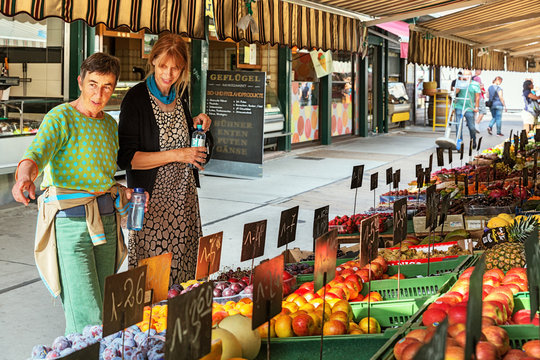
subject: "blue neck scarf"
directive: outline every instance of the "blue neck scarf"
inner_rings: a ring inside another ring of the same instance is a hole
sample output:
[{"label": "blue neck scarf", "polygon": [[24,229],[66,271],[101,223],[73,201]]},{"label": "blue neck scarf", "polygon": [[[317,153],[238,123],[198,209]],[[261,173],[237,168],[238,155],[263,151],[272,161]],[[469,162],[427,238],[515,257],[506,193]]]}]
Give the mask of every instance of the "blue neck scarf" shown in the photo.
[{"label": "blue neck scarf", "polygon": [[153,96],[154,96],[163,103],[166,104],[170,104],[175,100],[176,96],[176,90],[174,86],[172,86],[169,92],[168,96],[164,96],[161,92],[157,86],[154,75],[153,74],[147,78],[146,81],[147,86]]}]

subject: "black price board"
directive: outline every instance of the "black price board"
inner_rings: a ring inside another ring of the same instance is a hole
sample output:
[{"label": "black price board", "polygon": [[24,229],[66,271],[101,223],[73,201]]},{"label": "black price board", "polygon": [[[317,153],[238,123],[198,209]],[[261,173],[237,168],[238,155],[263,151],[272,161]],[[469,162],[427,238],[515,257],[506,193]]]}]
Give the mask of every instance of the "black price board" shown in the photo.
[{"label": "black price board", "polygon": [[529,183],[528,178],[528,168],[526,167],[524,167],[522,171],[523,182],[522,183],[525,188],[527,188]]},{"label": "black price board", "polygon": [[243,239],[242,244],[241,261],[251,260],[264,254],[266,232],[267,220],[264,220],[256,222],[250,223],[244,225]]},{"label": "black price board", "polygon": [[378,172],[376,173],[371,174],[370,183],[370,191],[371,191],[375,190],[378,186]]},{"label": "black price board", "polygon": [[401,170],[399,169],[395,171],[393,175],[393,188],[395,189],[399,188]]},{"label": "black price board", "polygon": [[512,139],[513,133],[513,129],[511,129],[510,134],[508,140],[509,141],[513,140]]},{"label": "black price board", "polygon": [[464,154],[464,145],[462,144],[459,151],[460,153],[460,160],[463,160]]},{"label": "black price board", "polygon": [[373,215],[361,221],[360,228],[360,249],[359,258],[360,266],[363,266],[374,259],[378,255],[379,233],[379,215]]},{"label": "black price board", "polygon": [[443,198],[441,204],[439,217],[438,226],[439,226],[443,225],[445,221],[446,221],[450,203],[450,194],[446,194]]},{"label": "black price board", "polygon": [[337,229],[333,229],[315,240],[315,253],[314,276],[314,292],[316,292],[324,286],[325,279],[327,283],[335,278],[335,273],[338,243],[337,236]]},{"label": "black price board", "polygon": [[508,141],[504,143],[503,156],[503,162],[508,165],[509,165],[510,161],[511,163],[510,150],[511,145]]},{"label": "black price board", "polygon": [[393,181],[393,170],[391,166],[390,168],[386,169],[386,185],[388,185],[392,183]]},{"label": "black price board", "polygon": [[483,137],[480,137],[478,141],[478,142],[477,146],[478,145],[476,150],[478,151],[480,150]]},{"label": "black price board", "polygon": [[272,259],[263,262],[254,269],[253,292],[253,304],[252,327],[253,330],[262,325],[281,312],[282,309],[284,258],[282,254]]},{"label": "black price board", "polygon": [[416,354],[413,359],[416,360],[445,360],[446,345],[448,324],[448,318],[446,317],[437,327],[435,333],[429,342],[421,347]]},{"label": "black price board", "polygon": [[453,150],[450,148],[448,148],[448,159],[450,165],[453,161]]},{"label": "black price board", "polygon": [[437,155],[437,166],[442,167],[444,166],[444,149],[439,147],[439,148],[436,149]]},{"label": "black price board", "polygon": [[479,183],[478,172],[476,172],[475,175],[475,191],[478,196],[479,187]]},{"label": "black price board", "polygon": [[429,166],[428,166],[431,172],[431,169],[433,169],[433,154],[430,154],[429,161]]},{"label": "black price board", "polygon": [[351,180],[351,189],[355,189],[358,188],[362,186],[363,175],[364,171],[364,165],[358,165],[353,167],[353,170]]},{"label": "black price board", "polygon": [[469,195],[469,188],[468,190],[469,184],[469,178],[468,174],[465,174],[464,177],[464,191],[465,197],[468,197]]},{"label": "black price board", "polygon": [[199,242],[197,262],[195,279],[200,279],[205,278],[219,270],[223,239],[223,232],[224,231],[206,236],[200,238]]},{"label": "black price board", "polygon": [[99,360],[100,344],[101,343],[97,342],[92,344],[91,344],[86,347],[82,349],[61,357],[62,360]]},{"label": "black price board", "polygon": [[526,130],[522,130],[520,136],[520,151],[525,151],[526,146],[528,143],[527,131]]},{"label": "black price board", "polygon": [[313,234],[313,238],[315,239],[323,235],[328,232],[329,214],[329,205],[316,209],[314,213]]},{"label": "black price board", "polygon": [[296,232],[297,224],[298,220],[299,206],[297,206],[287,210],[283,211],[282,210],[279,228],[278,239],[278,248],[291,242],[295,240],[296,236]]},{"label": "black price board", "polygon": [[532,321],[535,315],[540,309],[540,243],[538,240],[538,226],[535,226],[535,228],[525,241],[525,252],[527,267],[528,289],[529,289],[531,310],[530,319]]},{"label": "black price board", "polygon": [[467,359],[471,359],[472,354],[475,354],[476,346],[482,335],[481,328],[482,330],[482,286],[483,276],[485,269],[485,263],[484,259],[485,255],[483,255],[475,265],[473,272],[471,275],[469,285],[469,297],[467,305],[466,332],[465,357]]},{"label": "black price board", "polygon": [[169,360],[183,360],[198,359],[208,354],[211,350],[212,315],[213,293],[213,282],[209,281],[181,295],[168,300],[167,330],[166,335],[165,358]]},{"label": "black price board", "polygon": [[536,142],[540,142],[540,130],[539,132],[537,128],[535,131],[534,140]]},{"label": "black price board", "polygon": [[211,129],[215,144],[211,160],[223,160],[237,162],[262,164],[263,156],[263,134],[266,76],[265,72],[227,71],[207,70],[206,112],[212,120]]},{"label": "black price board", "polygon": [[418,178],[420,173],[424,171],[423,170],[422,164],[416,164],[415,169],[415,173],[417,178]]},{"label": "black price board", "polygon": [[425,168],[424,175],[424,185],[430,184],[431,180],[431,169],[429,168]]},{"label": "black price board", "polygon": [[393,211],[393,237],[394,245],[406,239],[407,235],[407,198],[405,197],[394,202]]},{"label": "black price board", "polygon": [[520,139],[518,135],[516,135],[518,134],[514,135],[514,155],[517,156],[520,144]]},{"label": "black price board", "polygon": [[469,153],[469,159],[472,155],[473,149],[473,139],[470,140]]},{"label": "black price board", "polygon": [[426,190],[426,220],[425,225],[427,230],[428,229],[435,227],[432,225],[436,224],[437,215],[438,211],[438,203],[436,195],[436,185],[430,185]]},{"label": "black price board", "polygon": [[417,188],[420,189],[424,186],[424,173],[422,169],[420,169],[420,170],[417,174]]},{"label": "black price board", "polygon": [[148,266],[144,265],[121,273],[108,276],[105,280],[103,311],[103,335],[104,337],[124,329],[134,324],[143,320],[144,301],[147,267]]}]

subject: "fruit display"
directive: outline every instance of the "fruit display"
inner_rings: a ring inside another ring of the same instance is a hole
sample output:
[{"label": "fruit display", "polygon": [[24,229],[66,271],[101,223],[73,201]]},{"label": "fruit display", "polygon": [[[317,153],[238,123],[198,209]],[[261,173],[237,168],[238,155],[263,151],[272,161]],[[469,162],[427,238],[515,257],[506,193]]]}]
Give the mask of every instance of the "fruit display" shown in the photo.
[{"label": "fruit display", "polygon": [[[374,214],[355,214],[351,216],[345,215],[341,216],[337,216],[333,219],[329,221],[329,229],[337,228],[339,234],[348,234],[357,233],[360,225],[363,220],[373,215]],[[379,217],[379,232],[384,232],[386,229],[386,220],[392,217],[392,213],[378,213]]]},{"label": "fruit display", "polygon": [[[406,245],[401,246],[401,258],[400,255],[400,249],[380,249],[379,253],[386,261],[391,262],[400,260],[423,259],[428,259],[428,254],[427,249],[418,249],[410,248]],[[471,253],[469,251],[461,249],[458,245],[454,245],[445,250],[431,249],[431,253],[430,257],[433,258],[455,256],[465,255],[469,255]]]}]

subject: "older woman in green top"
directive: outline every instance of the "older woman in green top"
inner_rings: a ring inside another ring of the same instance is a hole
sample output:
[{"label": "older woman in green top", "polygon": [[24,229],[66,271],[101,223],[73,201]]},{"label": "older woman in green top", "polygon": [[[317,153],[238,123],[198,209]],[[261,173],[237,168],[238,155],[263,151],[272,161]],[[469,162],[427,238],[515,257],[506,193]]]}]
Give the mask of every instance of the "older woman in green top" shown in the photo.
[{"label": "older woman in green top", "polygon": [[[115,272],[115,266],[121,263],[126,254],[117,253],[125,249],[115,209],[126,212],[126,207],[119,209],[119,202],[115,203],[113,199],[120,199],[122,187],[115,186],[116,159],[118,148],[117,122],[103,110],[115,89],[120,69],[118,59],[104,53],[95,53],[83,62],[78,82],[81,94],[77,100],[54,107],[44,118],[37,134],[18,165],[16,180],[12,193],[15,200],[27,205],[31,199],[35,199],[35,186],[33,182],[39,173],[43,172],[42,188],[46,191],[39,201],[38,232],[48,225],[42,225],[46,221],[51,224],[57,257],[42,258],[43,244],[51,245],[36,236],[36,263],[41,276],[50,292],[55,296],[60,294],[66,318],[66,333],[79,332],[87,325],[101,323],[104,286],[105,278]],[[52,206],[52,220],[44,218],[51,213]],[[100,216],[92,216],[98,208]],[[94,231],[96,222],[100,231]],[[23,194],[28,191],[28,198]]]}]

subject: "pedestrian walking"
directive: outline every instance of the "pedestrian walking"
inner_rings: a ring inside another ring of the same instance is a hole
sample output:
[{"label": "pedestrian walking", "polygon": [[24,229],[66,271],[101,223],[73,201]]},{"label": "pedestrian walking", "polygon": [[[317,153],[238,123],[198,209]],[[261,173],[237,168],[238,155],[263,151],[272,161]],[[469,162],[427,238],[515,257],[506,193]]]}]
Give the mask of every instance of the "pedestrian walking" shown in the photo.
[{"label": "pedestrian walking", "polygon": [[[457,131],[459,128],[459,120],[464,117],[470,133],[470,137],[473,141],[473,146],[476,147],[476,133],[474,115],[479,112],[480,87],[478,82],[474,81],[468,81],[468,87],[461,88],[458,81],[456,84],[456,100],[454,104],[455,112],[457,121],[456,126]],[[472,74],[470,70],[464,70],[462,76],[457,79],[466,84],[468,79],[470,79]],[[463,135],[463,125],[461,131],[458,135],[462,141]],[[458,96],[461,92],[466,93],[468,96],[463,95],[462,97]]]},{"label": "pedestrian walking", "polygon": [[493,81],[488,89],[489,101],[489,106],[492,117],[492,119],[487,129],[488,133],[492,136],[492,130],[495,123],[497,127],[497,136],[504,136],[501,131],[502,123],[502,113],[507,111],[503,95],[503,91],[500,86],[502,82],[502,77],[497,76]]},{"label": "pedestrian walking", "polygon": [[525,80],[523,84],[523,88],[522,97],[524,103],[524,107],[521,113],[521,115],[523,122],[523,126],[525,130],[530,131],[532,126],[536,125],[538,116],[540,115],[540,106],[538,100],[540,100],[540,96],[534,93],[533,89],[534,87],[532,80]]},{"label": "pedestrian walking", "polygon": [[475,70],[475,74],[472,79],[472,80],[477,82],[479,84],[481,92],[480,93],[480,98],[478,106],[478,110],[475,123],[475,127],[476,133],[480,133],[480,129],[479,125],[483,118],[487,113],[487,108],[485,104],[485,99],[486,91],[483,83],[480,77],[480,76],[482,72],[481,70]]}]

